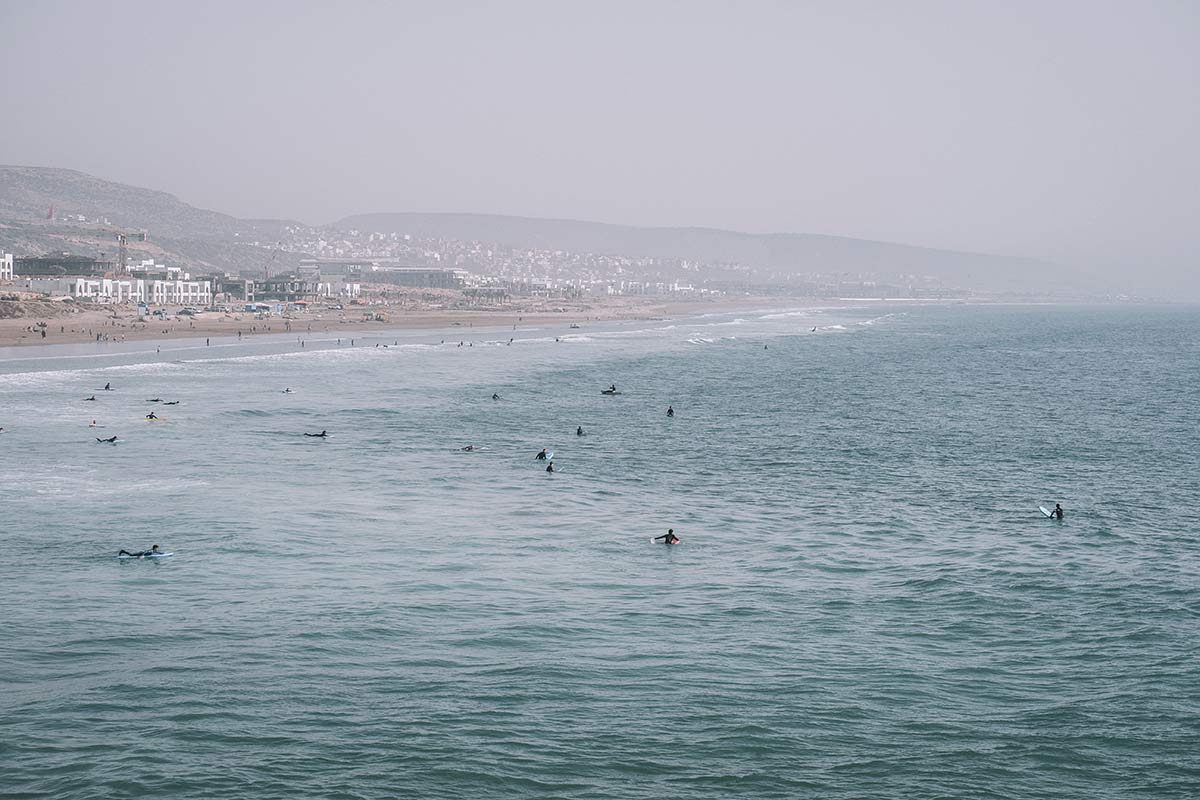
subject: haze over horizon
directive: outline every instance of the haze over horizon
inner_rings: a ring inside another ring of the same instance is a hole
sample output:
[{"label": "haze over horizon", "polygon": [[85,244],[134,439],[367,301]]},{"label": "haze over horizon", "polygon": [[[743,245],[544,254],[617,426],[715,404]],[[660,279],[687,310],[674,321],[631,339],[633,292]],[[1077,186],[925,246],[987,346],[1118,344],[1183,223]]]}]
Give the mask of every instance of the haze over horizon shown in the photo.
[{"label": "haze over horizon", "polygon": [[1196,292],[1200,200],[1196,43],[1200,6],[1162,1],[1150,3],[1019,3],[1002,8],[959,4],[611,3],[595,7],[535,1],[487,7],[461,3],[348,4],[212,3],[199,8],[142,2],[1,4],[0,100],[9,122],[0,129],[0,163],[63,167],[176,194],[188,203],[244,217],[279,217],[325,224],[358,213],[398,211],[472,212],[653,226],[708,227],[752,232],[818,233],[1052,260],[1151,287]]}]

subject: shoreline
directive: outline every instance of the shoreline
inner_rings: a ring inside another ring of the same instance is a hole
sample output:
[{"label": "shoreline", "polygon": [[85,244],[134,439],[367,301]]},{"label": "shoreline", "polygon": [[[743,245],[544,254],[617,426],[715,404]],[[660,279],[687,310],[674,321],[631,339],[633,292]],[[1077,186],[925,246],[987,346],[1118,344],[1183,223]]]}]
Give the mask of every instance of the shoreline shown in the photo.
[{"label": "shoreline", "polygon": [[[359,306],[330,311],[322,310],[260,319],[249,313],[204,312],[193,317],[139,320],[135,312],[124,306],[47,307],[60,312],[57,316],[21,316],[0,319],[0,348],[33,348],[50,345],[239,337],[244,341],[264,336],[294,335],[300,338],[326,334],[364,337],[390,330],[432,330],[506,327],[516,325],[579,324],[625,320],[648,320],[684,315],[735,311],[739,308],[793,306],[802,301],[797,298],[740,296],[706,300],[668,301],[633,298],[600,301],[593,305],[579,306],[544,304],[537,307],[480,310],[442,309],[387,306]],[[384,314],[384,319],[367,319],[368,314]]]}]

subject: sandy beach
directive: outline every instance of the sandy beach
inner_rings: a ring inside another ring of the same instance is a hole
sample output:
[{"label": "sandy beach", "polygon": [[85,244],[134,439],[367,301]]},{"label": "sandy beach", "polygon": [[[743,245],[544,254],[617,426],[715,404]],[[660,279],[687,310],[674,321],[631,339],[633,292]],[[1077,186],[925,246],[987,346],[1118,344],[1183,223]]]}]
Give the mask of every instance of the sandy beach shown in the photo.
[{"label": "sandy beach", "polygon": [[139,318],[135,306],[31,301],[0,301],[0,347],[108,341],[128,341],[209,336],[213,337],[289,333],[341,333],[365,335],[383,329],[420,329],[527,324],[584,324],[590,321],[657,318],[786,303],[785,299],[739,296],[675,302],[653,297],[622,297],[572,302],[557,300],[526,302],[477,310],[439,308],[419,303],[380,305],[347,305],[341,310],[323,306],[307,311],[264,317],[246,312],[203,312],[193,316],[177,316],[173,307],[165,320],[158,317]]}]

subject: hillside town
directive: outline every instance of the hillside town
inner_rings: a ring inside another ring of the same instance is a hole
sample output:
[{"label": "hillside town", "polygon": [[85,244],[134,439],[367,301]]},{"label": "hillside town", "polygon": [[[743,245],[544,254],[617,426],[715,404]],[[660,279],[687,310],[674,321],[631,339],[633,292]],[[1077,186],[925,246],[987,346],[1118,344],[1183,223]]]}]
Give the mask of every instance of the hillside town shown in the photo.
[{"label": "hillside town", "polygon": [[52,209],[47,229],[94,236],[116,230],[117,253],[82,254],[78,253],[0,254],[0,299],[32,299],[129,305],[147,309],[164,306],[228,311],[233,309],[270,313],[301,310],[316,303],[385,304],[411,290],[427,290],[439,307],[494,309],[530,300],[598,301],[610,297],[653,297],[680,300],[754,294],[823,297],[880,297],[946,299],[967,296],[930,278],[903,275],[901,281],[881,281],[875,275],[769,273],[740,264],[503,246],[481,241],[422,237],[406,234],[286,225],[272,241],[239,237],[236,245],[245,256],[235,261],[252,266],[236,270],[219,270],[196,263],[166,263],[144,256],[143,243],[154,241],[150,232],[114,229],[107,220],[75,215],[54,218]]}]

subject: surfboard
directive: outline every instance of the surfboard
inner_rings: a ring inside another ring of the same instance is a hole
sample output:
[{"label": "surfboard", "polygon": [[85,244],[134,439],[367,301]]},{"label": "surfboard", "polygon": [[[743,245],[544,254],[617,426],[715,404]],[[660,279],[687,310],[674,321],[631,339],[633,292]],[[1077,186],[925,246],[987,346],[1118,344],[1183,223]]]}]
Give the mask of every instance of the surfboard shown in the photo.
[{"label": "surfboard", "polygon": [[149,558],[164,558],[173,556],[173,552],[152,554],[141,556],[133,556],[125,554],[120,554],[116,556],[117,559],[124,560],[133,559],[135,560]]},{"label": "surfboard", "polygon": [[162,417],[157,416],[153,418],[144,418],[145,421],[152,422],[166,421],[168,418]]},{"label": "surfboard", "polygon": [[1048,518],[1054,517],[1053,516],[1052,512],[1047,509],[1047,508],[1043,506],[1039,506],[1040,511]]},{"label": "surfboard", "polygon": [[619,391],[615,392],[606,390],[600,390],[602,395],[614,396],[622,394]]}]

